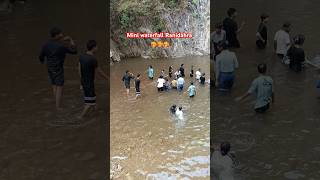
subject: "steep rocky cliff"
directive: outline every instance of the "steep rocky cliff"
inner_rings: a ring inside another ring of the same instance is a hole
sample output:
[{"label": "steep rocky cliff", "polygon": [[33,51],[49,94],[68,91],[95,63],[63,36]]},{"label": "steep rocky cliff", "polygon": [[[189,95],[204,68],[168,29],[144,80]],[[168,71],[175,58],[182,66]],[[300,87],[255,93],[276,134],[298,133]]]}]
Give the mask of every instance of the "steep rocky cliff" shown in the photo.
[{"label": "steep rocky cliff", "polygon": [[[111,35],[111,48],[110,53],[113,61],[118,61],[122,58],[129,57],[140,57],[149,58],[170,57],[174,58],[178,57],[200,55],[205,55],[209,54],[210,18],[210,0],[159,0],[155,1],[149,0],[121,0],[119,1],[111,0]],[[164,32],[191,32],[194,38],[190,39],[129,39],[125,37],[125,32],[139,32],[143,33]],[[170,41],[171,47],[167,49],[161,48],[151,48],[150,43],[155,40],[155,41],[162,40]]]}]

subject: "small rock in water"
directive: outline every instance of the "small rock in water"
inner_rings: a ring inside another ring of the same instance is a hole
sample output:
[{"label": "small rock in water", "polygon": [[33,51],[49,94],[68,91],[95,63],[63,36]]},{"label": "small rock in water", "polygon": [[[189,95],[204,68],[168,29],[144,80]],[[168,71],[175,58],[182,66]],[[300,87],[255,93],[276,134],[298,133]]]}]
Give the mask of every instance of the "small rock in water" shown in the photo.
[{"label": "small rock in water", "polygon": [[288,179],[296,179],[303,178],[306,176],[302,174],[297,171],[289,171],[291,172],[287,172],[283,175]]}]

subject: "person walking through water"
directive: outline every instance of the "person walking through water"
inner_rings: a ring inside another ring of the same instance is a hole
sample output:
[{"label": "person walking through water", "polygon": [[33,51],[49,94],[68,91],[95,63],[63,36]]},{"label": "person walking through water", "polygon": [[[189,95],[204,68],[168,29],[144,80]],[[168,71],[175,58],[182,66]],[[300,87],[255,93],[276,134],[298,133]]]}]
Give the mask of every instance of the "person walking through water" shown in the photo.
[{"label": "person walking through water", "polygon": [[274,92],[273,81],[271,77],[266,75],[267,68],[266,64],[263,63],[258,65],[258,71],[260,75],[252,82],[251,86],[247,92],[242,96],[236,98],[236,101],[240,101],[248,97],[249,95],[254,94],[256,95],[256,102],[254,107],[256,112],[259,113],[263,113],[268,110],[271,102],[274,103]]},{"label": "person walking through water", "polygon": [[181,64],[179,71],[180,71],[180,75],[183,77],[185,77],[185,75],[184,64]]},{"label": "person walking through water", "polygon": [[223,22],[223,27],[226,32],[226,37],[228,45],[231,48],[240,48],[240,43],[237,37],[238,35],[242,30],[245,24],[244,21],[241,25],[239,29],[236,21],[235,20],[238,14],[235,8],[229,8],[227,12],[228,17],[225,18]]},{"label": "person walking through water", "polygon": [[276,32],[274,39],[274,49],[277,55],[281,60],[283,63],[284,58],[287,53],[287,51],[290,45],[291,45],[291,41],[289,33],[291,29],[290,30],[291,24],[288,22],[287,22],[283,24],[282,29]]},{"label": "person walking through water", "polygon": [[201,69],[199,68],[196,72],[196,80],[199,81],[200,81],[201,73]]},{"label": "person walking through water", "polygon": [[124,83],[126,90],[127,96],[129,96],[130,90],[130,85],[131,79],[134,79],[135,78],[133,74],[128,71],[130,70],[126,70],[126,71],[122,79],[122,80]]},{"label": "person walking through water", "polygon": [[257,38],[256,42],[256,46],[260,49],[265,49],[266,45],[267,47],[268,40],[268,36],[267,23],[269,19],[269,16],[266,14],[262,14],[260,17],[261,22],[260,22],[256,35]]},{"label": "person walking through water", "polygon": [[136,94],[136,99],[140,97],[141,97],[140,84],[141,80],[140,79],[140,74],[138,74],[135,80],[135,84]]},{"label": "person walking through water", "polygon": [[152,66],[150,65],[148,68],[147,72],[148,76],[149,79],[152,80],[153,80],[154,74],[154,70]]},{"label": "person walking through water", "polygon": [[189,97],[192,98],[196,95],[196,87],[195,87],[193,82],[191,82],[189,88],[188,86],[188,90],[185,92],[188,93]]},{"label": "person walking through water", "polygon": [[80,116],[82,118],[86,116],[90,111],[95,109],[96,105],[95,83],[95,77],[96,73],[107,81],[107,75],[98,67],[98,63],[95,54],[98,49],[97,42],[94,40],[89,40],[87,43],[87,52],[80,56],[79,61],[80,65],[81,79],[82,88],[84,92],[84,102],[85,104],[84,109]]},{"label": "person walking through water", "polygon": [[218,47],[221,52],[216,58],[216,64],[215,69],[216,77],[217,81],[216,82],[216,86],[220,89],[218,90],[227,91],[231,89],[234,83],[235,76],[234,72],[239,66],[237,58],[234,52],[229,51],[227,46],[225,43],[221,42],[222,43],[219,43]]},{"label": "person walking through water", "polygon": [[193,65],[191,67],[190,74],[190,78],[193,78],[194,74]]},{"label": "person walking through water", "polygon": [[168,71],[169,73],[169,77],[172,78],[173,71],[173,67],[171,66],[169,66],[169,71]]},{"label": "person walking through water", "polygon": [[49,77],[52,87],[56,105],[56,109],[61,109],[61,103],[63,91],[64,81],[64,62],[67,54],[77,54],[77,49],[75,44],[72,38],[68,36],[64,36],[61,29],[55,27],[50,30],[51,39],[43,45],[40,54],[39,58],[41,63],[46,63]]},{"label": "person walking through water", "polygon": [[298,35],[293,39],[294,43],[289,49],[287,52],[287,56],[289,59],[289,65],[290,69],[291,69],[296,72],[300,72],[302,69],[303,64],[305,60],[305,53],[302,47],[304,43],[305,39],[306,38],[302,35]]},{"label": "person walking through water", "polygon": [[183,91],[184,85],[185,80],[184,79],[181,75],[177,80],[177,86],[178,92],[179,92]]}]

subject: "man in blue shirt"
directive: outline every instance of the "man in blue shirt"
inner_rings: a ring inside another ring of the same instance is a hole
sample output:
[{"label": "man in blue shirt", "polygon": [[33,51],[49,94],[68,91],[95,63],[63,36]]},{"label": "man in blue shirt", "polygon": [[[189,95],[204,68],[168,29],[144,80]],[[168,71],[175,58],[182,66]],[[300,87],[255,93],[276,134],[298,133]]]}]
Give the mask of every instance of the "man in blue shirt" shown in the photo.
[{"label": "man in blue shirt", "polygon": [[194,82],[191,82],[189,87],[187,91],[189,94],[188,94],[190,98],[194,97],[196,93],[196,88],[193,83]]},{"label": "man in blue shirt", "polygon": [[52,85],[54,95],[56,102],[56,108],[59,109],[61,108],[61,102],[63,90],[64,82],[64,61],[67,53],[68,54],[77,54],[77,49],[74,42],[72,38],[68,36],[64,36],[62,32],[59,28],[52,28],[50,32],[51,36],[51,39],[43,46],[39,57],[40,61],[42,64],[46,62],[48,71],[49,78]]},{"label": "man in blue shirt", "polygon": [[177,78],[177,88],[179,92],[183,91],[184,86],[184,82],[185,82],[183,77],[182,76],[179,76],[178,80]]}]

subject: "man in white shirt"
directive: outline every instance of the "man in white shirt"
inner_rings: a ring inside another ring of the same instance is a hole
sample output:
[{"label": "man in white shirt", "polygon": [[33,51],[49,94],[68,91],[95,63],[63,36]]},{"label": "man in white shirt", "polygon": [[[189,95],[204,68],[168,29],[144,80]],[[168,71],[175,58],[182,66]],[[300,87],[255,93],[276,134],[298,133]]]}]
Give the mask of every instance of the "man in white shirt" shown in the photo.
[{"label": "man in white shirt", "polygon": [[287,22],[283,24],[282,29],[276,32],[274,39],[274,49],[276,53],[280,59],[283,59],[286,54],[289,47],[291,43],[291,41],[289,33],[291,29],[291,24]]},{"label": "man in white shirt", "polygon": [[201,74],[201,69],[199,68],[196,72],[196,80],[200,80]]},{"label": "man in white shirt", "polygon": [[179,120],[183,120],[183,116],[182,107],[180,106],[176,111],[175,113],[177,117]]},{"label": "man in white shirt", "polygon": [[163,77],[164,76],[160,76],[157,81],[157,87],[159,92],[164,90],[164,86],[165,80]]},{"label": "man in white shirt", "polygon": [[177,88],[179,92],[183,91],[184,83],[185,82],[183,77],[181,76],[180,76],[177,81]]},{"label": "man in white shirt", "polygon": [[218,86],[220,91],[221,90],[225,91],[231,89],[233,85],[235,77],[234,72],[239,66],[239,64],[235,53],[228,50],[228,48],[226,44],[222,42],[218,44],[218,48],[222,51],[221,52],[216,58],[215,68],[216,78],[219,81],[216,81],[216,86]]}]

